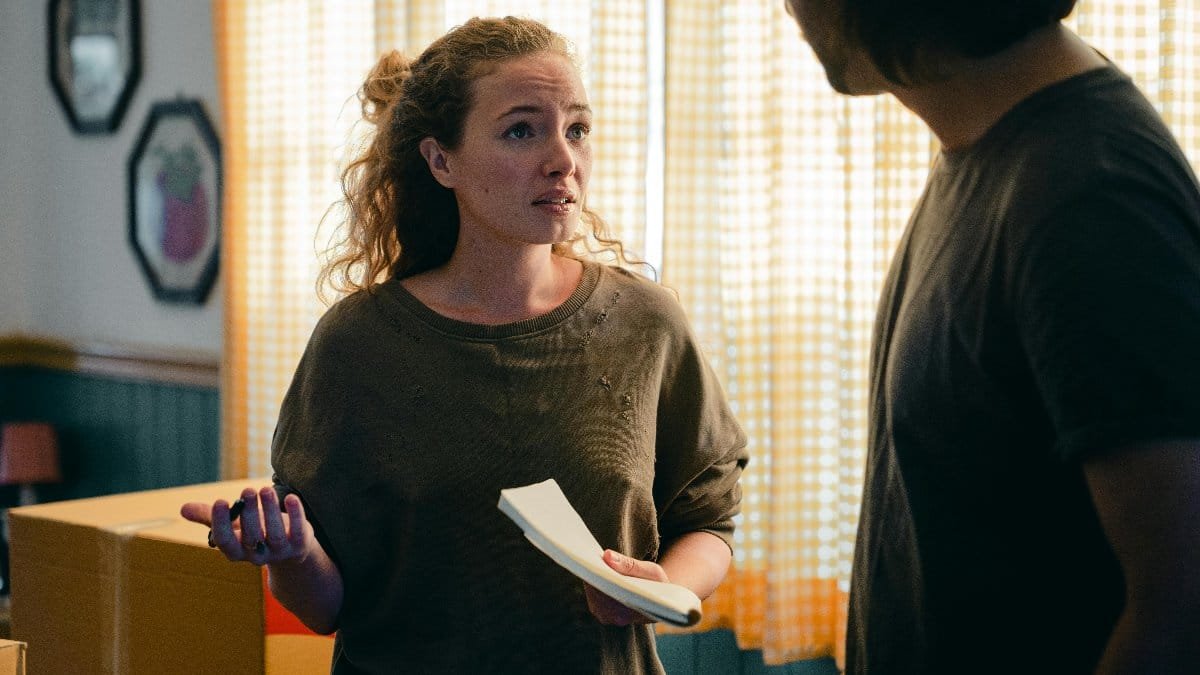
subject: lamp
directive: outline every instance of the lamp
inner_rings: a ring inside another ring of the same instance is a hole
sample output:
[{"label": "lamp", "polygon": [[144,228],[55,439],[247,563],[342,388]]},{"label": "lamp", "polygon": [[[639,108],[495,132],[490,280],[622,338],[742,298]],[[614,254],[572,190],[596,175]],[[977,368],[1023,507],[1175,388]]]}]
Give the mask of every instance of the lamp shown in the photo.
[{"label": "lamp", "polygon": [[41,422],[10,422],[4,424],[0,433],[0,484],[20,485],[20,505],[27,505],[37,502],[33,484],[61,481],[57,436],[53,425]]},{"label": "lamp", "polygon": [[[33,483],[57,482],[61,480],[58,451],[57,434],[51,424],[39,422],[7,422],[0,429],[0,485],[19,485],[20,489],[18,501],[19,505],[28,505],[37,502]],[[0,510],[0,534],[3,540],[0,544],[0,599],[6,600],[10,592],[8,544],[7,508]]]}]

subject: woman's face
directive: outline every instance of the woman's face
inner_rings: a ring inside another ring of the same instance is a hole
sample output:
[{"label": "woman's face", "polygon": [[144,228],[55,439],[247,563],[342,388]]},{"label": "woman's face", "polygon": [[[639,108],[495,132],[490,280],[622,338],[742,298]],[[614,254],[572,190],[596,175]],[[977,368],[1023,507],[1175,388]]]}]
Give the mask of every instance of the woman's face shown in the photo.
[{"label": "woman's face", "polygon": [[552,244],[570,239],[578,227],[591,165],[590,131],[591,115],[583,85],[573,63],[563,55],[547,52],[502,61],[473,84],[473,104],[466,117],[460,147],[450,151],[428,138],[422,144],[422,150],[436,179],[454,192],[460,212],[459,245],[486,245],[489,250],[534,244]]}]

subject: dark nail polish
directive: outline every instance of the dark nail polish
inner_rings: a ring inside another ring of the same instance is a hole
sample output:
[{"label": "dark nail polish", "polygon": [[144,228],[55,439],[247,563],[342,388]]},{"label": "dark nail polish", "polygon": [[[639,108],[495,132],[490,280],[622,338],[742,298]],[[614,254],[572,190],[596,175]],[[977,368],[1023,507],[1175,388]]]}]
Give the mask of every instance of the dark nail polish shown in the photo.
[{"label": "dark nail polish", "polygon": [[243,499],[239,498],[230,506],[230,518],[231,522],[237,520],[244,509],[245,503]]}]

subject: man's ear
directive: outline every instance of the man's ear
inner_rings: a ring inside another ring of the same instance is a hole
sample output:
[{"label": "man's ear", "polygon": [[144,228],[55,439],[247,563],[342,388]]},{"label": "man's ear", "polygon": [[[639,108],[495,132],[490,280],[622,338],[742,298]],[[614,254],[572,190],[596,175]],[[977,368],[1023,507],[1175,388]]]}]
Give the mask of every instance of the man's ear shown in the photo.
[{"label": "man's ear", "polygon": [[434,137],[425,137],[419,144],[420,152],[425,159],[433,177],[445,188],[453,189],[453,182],[448,164],[448,155]]}]

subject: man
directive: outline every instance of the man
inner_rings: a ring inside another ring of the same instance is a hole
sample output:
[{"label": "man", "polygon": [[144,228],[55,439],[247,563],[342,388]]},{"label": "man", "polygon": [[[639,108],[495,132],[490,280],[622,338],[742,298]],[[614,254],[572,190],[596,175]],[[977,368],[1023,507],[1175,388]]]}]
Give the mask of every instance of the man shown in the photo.
[{"label": "man", "polygon": [[880,300],[872,358],[870,448],[851,587],[846,670],[852,673],[1006,672],[1200,673],[1200,189],[1185,157],[1158,115],[1125,75],[1061,24],[1075,0],[791,0],[787,4],[837,91],[854,95],[890,93],[924,120],[943,147],[897,252]]}]

